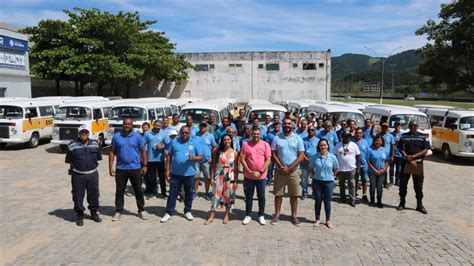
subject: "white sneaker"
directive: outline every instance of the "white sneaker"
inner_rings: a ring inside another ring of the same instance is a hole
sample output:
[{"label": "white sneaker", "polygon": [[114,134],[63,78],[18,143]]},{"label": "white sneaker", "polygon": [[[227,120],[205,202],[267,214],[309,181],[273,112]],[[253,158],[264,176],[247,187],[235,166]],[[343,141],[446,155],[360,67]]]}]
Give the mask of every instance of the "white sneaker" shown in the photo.
[{"label": "white sneaker", "polygon": [[122,215],[121,213],[117,212],[116,212],[113,217],[112,220],[113,221],[119,221]]},{"label": "white sneaker", "polygon": [[171,217],[167,212],[161,219],[160,222],[163,223],[167,222]]},{"label": "white sneaker", "polygon": [[260,225],[265,225],[266,223],[264,216],[260,216],[259,218],[258,216],[258,221]]},{"label": "white sneaker", "polygon": [[148,212],[144,211],[139,212],[141,211],[138,212],[138,217],[144,220],[147,220],[148,218],[147,213]]},{"label": "white sneaker", "polygon": [[191,213],[192,212],[188,212],[184,214],[186,215],[185,216],[187,220],[192,221],[194,217],[193,216]]},{"label": "white sneaker", "polygon": [[245,217],[242,222],[243,225],[247,225],[252,219],[251,216],[245,216]]}]

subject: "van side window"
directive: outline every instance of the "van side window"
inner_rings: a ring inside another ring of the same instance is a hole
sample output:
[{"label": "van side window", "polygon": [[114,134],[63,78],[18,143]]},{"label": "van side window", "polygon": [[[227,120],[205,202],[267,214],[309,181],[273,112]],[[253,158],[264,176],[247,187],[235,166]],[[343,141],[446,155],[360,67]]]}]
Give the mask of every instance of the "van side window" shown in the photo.
[{"label": "van side window", "polygon": [[52,116],[54,115],[54,111],[53,106],[41,106],[43,107],[39,107],[40,113],[41,116],[43,117],[48,116]]},{"label": "van side window", "polygon": [[101,109],[94,109],[93,112],[93,119],[99,119],[103,118],[102,114]]},{"label": "van side window", "polygon": [[165,116],[169,116],[168,117],[172,115],[172,112],[170,107],[165,107]]},{"label": "van side window", "polygon": [[148,120],[155,120],[156,118],[155,110],[153,109],[149,109],[148,112],[149,117]]},{"label": "van side window", "polygon": [[381,119],[381,115],[375,114],[373,114],[371,120],[372,118],[372,122],[378,124],[379,124]]},{"label": "van side window", "polygon": [[451,117],[446,117],[445,123],[444,126],[446,128],[451,128],[455,129],[453,128],[454,124],[458,123],[457,122],[457,118]]},{"label": "van side window", "polygon": [[109,112],[110,114],[111,107],[105,107],[101,110],[103,110],[104,117],[107,118],[109,117]]},{"label": "van side window", "polygon": [[26,108],[26,114],[30,113],[29,117],[32,118],[38,117],[38,112],[36,107],[28,107],[30,108]]},{"label": "van side window", "polygon": [[431,116],[430,121],[431,127],[437,126],[438,127],[442,127],[443,122],[444,118],[443,116]]}]

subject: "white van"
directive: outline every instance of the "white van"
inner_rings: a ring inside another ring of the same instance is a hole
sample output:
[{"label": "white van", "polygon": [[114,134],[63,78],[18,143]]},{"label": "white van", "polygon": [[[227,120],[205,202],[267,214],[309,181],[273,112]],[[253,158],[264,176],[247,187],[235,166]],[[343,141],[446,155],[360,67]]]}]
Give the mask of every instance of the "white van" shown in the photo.
[{"label": "white van", "polygon": [[154,120],[163,118],[167,112],[171,112],[171,105],[165,101],[142,101],[135,99],[131,100],[125,100],[122,102],[113,106],[108,117],[109,128],[106,135],[105,142],[108,146],[110,144],[114,134],[122,130],[123,118],[130,117],[133,121],[133,130],[141,133],[141,127],[144,122],[153,123]]},{"label": "white van", "polygon": [[361,111],[365,110],[366,106],[366,105],[359,103],[347,102],[349,103],[339,102],[331,102],[330,105],[335,105],[346,106],[351,108],[360,110]]},{"label": "white van", "polygon": [[286,108],[280,105],[272,104],[254,104],[248,108],[246,115],[247,120],[252,112],[254,115],[254,117],[258,117],[262,124],[264,122],[267,115],[270,115],[273,119],[275,115],[279,115],[281,119],[283,119],[287,110]]},{"label": "white van", "polygon": [[452,106],[443,105],[425,104],[420,104],[412,106],[416,108],[420,111],[426,113],[428,109],[438,109],[455,110],[462,110],[464,109]]},{"label": "white van", "polygon": [[19,101],[12,101],[0,102],[0,147],[5,147],[9,143],[27,143],[27,147],[34,148],[38,145],[40,138],[51,138],[52,134],[53,118],[56,106],[62,104],[62,100],[34,101],[27,100],[25,101],[17,100]]},{"label": "white van", "polygon": [[198,124],[203,121],[202,116],[206,114],[207,116],[211,113],[215,113],[215,119],[214,123],[217,125],[221,124],[223,118],[229,116],[228,103],[210,100],[202,102],[192,103],[185,106],[180,112],[179,117],[180,125],[186,124],[186,117],[189,115],[193,117],[194,124]]},{"label": "white van", "polygon": [[325,119],[327,113],[331,114],[334,120],[338,121],[345,120],[355,120],[357,127],[363,127],[365,118],[363,114],[360,110],[356,109],[346,106],[334,104],[312,104],[307,108],[307,113],[314,113],[315,117]]},{"label": "white van", "polygon": [[474,158],[474,111],[460,110],[439,109],[431,108],[426,111],[432,128],[432,148],[441,151],[443,156],[447,161],[453,159],[453,156],[467,157]]},{"label": "white van", "polygon": [[99,141],[100,147],[104,146],[106,133],[108,129],[108,116],[113,106],[120,103],[120,99],[115,101],[84,101],[72,102],[59,106],[56,111],[53,122],[53,136],[51,143],[59,144],[62,149],[65,149],[70,142],[77,138],[79,126],[84,125],[87,127],[90,133],[88,138]]},{"label": "white van", "polygon": [[[375,128],[376,131],[380,131],[381,129],[379,125],[384,121],[388,123],[390,132],[394,130],[394,122],[400,122],[401,128],[401,132],[404,133],[409,131],[409,122],[413,120],[417,121],[419,126],[418,131],[424,134],[428,139],[431,145],[432,141],[431,126],[430,126],[427,115],[424,113],[413,109],[415,108],[406,108],[406,106],[382,105],[376,105],[368,107],[364,111],[365,116],[378,125]],[[428,151],[428,155],[430,155],[432,151]]]},{"label": "white van", "polygon": [[236,109],[237,111],[237,103],[236,99],[230,98],[216,98],[212,99],[209,99],[208,102],[222,102],[227,103],[227,109],[229,113],[229,114],[233,114]]}]

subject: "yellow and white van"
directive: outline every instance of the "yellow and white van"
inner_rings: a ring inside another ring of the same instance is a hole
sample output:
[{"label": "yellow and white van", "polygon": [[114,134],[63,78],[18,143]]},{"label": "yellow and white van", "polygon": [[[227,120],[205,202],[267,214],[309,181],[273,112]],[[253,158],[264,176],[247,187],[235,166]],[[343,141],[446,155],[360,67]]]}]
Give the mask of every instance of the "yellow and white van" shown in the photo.
[{"label": "yellow and white van", "polygon": [[[392,105],[374,105],[366,108],[364,111],[366,118],[370,118],[372,122],[376,124],[375,129],[378,133],[381,130],[380,125],[383,122],[387,122],[389,127],[389,131],[393,131],[395,122],[400,122],[401,128],[401,132],[404,133],[409,131],[409,122],[413,120],[418,122],[418,131],[426,136],[432,145],[432,138],[431,127],[427,116],[425,113],[421,112],[415,108],[411,107]],[[432,155],[431,149],[426,155]]]},{"label": "yellow and white van", "polygon": [[56,106],[62,104],[61,100],[34,101],[28,100],[17,100],[15,101],[0,101],[0,147],[4,147],[9,143],[26,143],[28,148],[35,148],[38,144],[40,139],[45,138],[51,138],[52,136],[53,118]]},{"label": "yellow and white van", "polygon": [[338,121],[347,120],[355,120],[357,127],[363,127],[365,118],[363,114],[360,110],[346,106],[342,105],[332,104],[312,104],[307,108],[307,113],[314,113],[316,118],[321,118],[325,119],[328,113],[332,115],[333,119]]},{"label": "yellow and white van", "polygon": [[56,110],[53,122],[53,136],[51,143],[59,144],[62,149],[65,149],[70,142],[77,138],[78,134],[78,129],[81,125],[85,125],[88,129],[90,133],[89,138],[98,141],[101,148],[105,143],[105,136],[108,129],[108,116],[112,107],[120,102],[120,100],[114,101],[84,101],[72,102],[59,106]]},{"label": "yellow and white van", "polygon": [[105,142],[108,146],[110,144],[114,134],[122,130],[123,118],[130,117],[133,121],[133,129],[138,132],[141,132],[141,127],[144,122],[153,123],[154,120],[163,118],[166,114],[167,110],[171,110],[170,104],[166,101],[143,101],[140,99],[133,99],[129,100],[124,100],[120,103],[113,106],[108,117],[108,129],[105,138]]},{"label": "yellow and white van", "polygon": [[427,110],[426,113],[428,115],[430,123],[432,127],[432,148],[441,151],[443,156],[447,161],[453,159],[453,156],[467,157],[474,158],[474,111],[464,110],[454,110],[433,108]]}]

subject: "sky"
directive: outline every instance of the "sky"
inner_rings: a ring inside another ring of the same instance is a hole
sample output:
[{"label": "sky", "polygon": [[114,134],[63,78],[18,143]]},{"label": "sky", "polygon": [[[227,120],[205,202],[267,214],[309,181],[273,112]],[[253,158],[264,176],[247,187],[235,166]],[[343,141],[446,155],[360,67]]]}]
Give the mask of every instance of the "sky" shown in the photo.
[{"label": "sky", "polygon": [[75,7],[94,8],[114,13],[120,11],[139,12],[143,20],[158,20],[150,29],[165,32],[167,37],[176,44],[176,52],[216,52],[239,51],[324,51],[330,48],[333,56],[349,53],[356,53],[374,56],[387,56],[403,51],[422,47],[427,41],[424,36],[416,36],[415,31],[430,19],[436,20],[442,4],[451,0],[299,0],[130,0],[81,0],[56,1],[50,0],[1,0],[0,21],[20,27],[32,26],[45,19],[65,19],[69,18],[61,11],[65,9],[71,10]]}]

